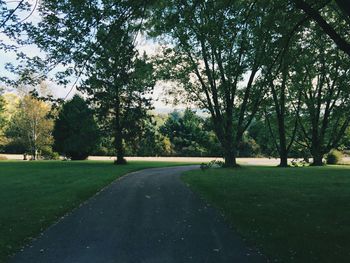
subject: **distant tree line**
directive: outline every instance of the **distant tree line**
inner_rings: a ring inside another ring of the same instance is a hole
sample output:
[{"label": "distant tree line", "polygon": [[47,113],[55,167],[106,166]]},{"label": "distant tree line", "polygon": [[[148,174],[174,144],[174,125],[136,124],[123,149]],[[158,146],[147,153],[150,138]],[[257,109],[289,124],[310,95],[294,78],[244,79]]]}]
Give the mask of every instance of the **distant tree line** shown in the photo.
[{"label": "distant tree line", "polygon": [[[74,160],[85,160],[89,155],[110,156],[116,156],[114,138],[104,127],[104,123],[99,121],[97,114],[90,107],[87,101],[77,95],[63,104],[59,109],[53,108],[51,104],[37,99],[29,94],[22,97],[12,94],[5,94],[0,97],[2,112],[0,118],[1,122],[0,135],[0,152],[7,153],[28,154],[27,158],[36,159],[40,158],[49,159],[58,159],[59,155]],[[221,145],[215,134],[212,121],[209,115],[199,114],[189,108],[181,111],[177,110],[167,114],[148,112],[148,117],[139,125],[140,129],[128,140],[122,139],[123,146],[126,156],[162,156],[219,157],[223,154]],[[238,146],[237,157],[279,157],[279,153],[271,134],[270,127],[266,119],[255,119],[244,134],[242,141]],[[302,145],[294,144],[290,150],[289,157],[301,158],[299,157],[309,158],[313,156]],[[350,150],[350,129],[348,129],[339,145],[341,150]]]}]

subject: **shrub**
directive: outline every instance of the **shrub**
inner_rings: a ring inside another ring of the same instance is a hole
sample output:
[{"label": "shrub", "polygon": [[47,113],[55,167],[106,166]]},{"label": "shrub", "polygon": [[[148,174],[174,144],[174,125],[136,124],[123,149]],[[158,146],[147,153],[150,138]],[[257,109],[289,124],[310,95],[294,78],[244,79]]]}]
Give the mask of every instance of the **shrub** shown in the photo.
[{"label": "shrub", "polygon": [[327,164],[338,164],[342,161],[343,157],[343,153],[337,150],[331,150],[328,154],[326,160],[327,158]]},{"label": "shrub", "polygon": [[203,172],[204,171],[211,168],[215,168],[222,167],[224,166],[224,162],[222,161],[217,160],[213,160],[208,163],[201,163],[200,168]]},{"label": "shrub", "polygon": [[8,160],[9,159],[5,156],[0,155],[0,161],[4,160]]},{"label": "shrub", "polygon": [[46,147],[41,150],[41,157],[46,160],[59,160],[60,156],[59,153],[53,151],[51,147]]}]

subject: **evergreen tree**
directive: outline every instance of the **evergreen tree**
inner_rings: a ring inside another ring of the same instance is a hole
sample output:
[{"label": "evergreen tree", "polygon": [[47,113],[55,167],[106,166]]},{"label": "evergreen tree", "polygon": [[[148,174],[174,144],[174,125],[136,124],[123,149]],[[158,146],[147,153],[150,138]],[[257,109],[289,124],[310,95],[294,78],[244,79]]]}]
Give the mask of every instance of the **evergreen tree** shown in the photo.
[{"label": "evergreen tree", "polygon": [[78,89],[89,95],[89,100],[96,111],[103,129],[109,133],[114,139],[114,143],[117,157],[116,164],[123,164],[127,162],[124,160],[125,151],[124,141],[129,141],[138,136],[142,129],[144,119],[149,117],[147,115],[147,110],[151,109],[150,99],[145,96],[153,89],[155,83],[152,65],[148,63],[146,56],[138,57],[133,42],[133,38],[125,27],[115,28],[113,32],[102,30],[98,33],[97,38],[105,38],[108,33],[111,40],[100,45],[96,50],[94,56],[91,57],[87,66],[87,78]]},{"label": "evergreen tree", "polygon": [[77,95],[75,95],[71,100],[63,104],[62,108],[59,113],[57,120],[55,122],[53,134],[54,140],[54,149],[60,153],[65,155],[73,160],[84,160],[94,151],[99,141],[99,133],[97,125],[94,118],[92,110],[88,106],[84,99]]}]

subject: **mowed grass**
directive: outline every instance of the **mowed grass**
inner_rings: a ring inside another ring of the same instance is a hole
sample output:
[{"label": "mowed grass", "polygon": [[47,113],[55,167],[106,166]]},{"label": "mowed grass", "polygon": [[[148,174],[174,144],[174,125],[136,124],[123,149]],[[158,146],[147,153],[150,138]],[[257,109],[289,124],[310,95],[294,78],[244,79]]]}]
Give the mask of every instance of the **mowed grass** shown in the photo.
[{"label": "mowed grass", "polygon": [[181,163],[151,162],[130,162],[130,164],[122,166],[114,166],[112,162],[92,161],[71,162],[55,161],[37,161],[33,162],[1,161],[0,164],[0,262],[5,262],[8,256],[18,251],[21,247],[39,234],[59,218],[78,206],[101,189],[117,178],[130,172],[146,168],[170,166],[178,165]]},{"label": "mowed grass", "polygon": [[342,166],[329,166],[327,167],[286,168],[266,167],[244,167],[237,169],[211,169],[204,172],[200,171],[187,172],[182,178],[189,186],[221,211],[227,220],[246,241],[250,245],[257,246],[273,262],[302,262],[309,263],[314,262],[335,263],[350,262],[350,167]]}]

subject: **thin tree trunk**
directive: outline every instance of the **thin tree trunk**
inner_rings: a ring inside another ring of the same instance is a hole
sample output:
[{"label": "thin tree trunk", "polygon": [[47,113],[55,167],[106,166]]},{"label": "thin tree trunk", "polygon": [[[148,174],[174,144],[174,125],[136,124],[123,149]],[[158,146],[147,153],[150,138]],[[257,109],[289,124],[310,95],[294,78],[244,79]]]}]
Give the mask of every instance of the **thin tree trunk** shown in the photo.
[{"label": "thin tree trunk", "polygon": [[115,162],[114,163],[118,165],[122,164],[126,164],[126,161],[124,157],[123,139],[122,132],[122,128],[120,122],[120,103],[119,98],[118,96],[116,100],[115,111],[115,144],[116,156],[117,158]]},{"label": "thin tree trunk", "polygon": [[[278,122],[279,140],[279,148],[280,162],[279,166],[282,167],[288,167],[288,163],[287,160],[288,156],[287,143],[285,127],[285,119],[284,112],[282,112],[282,113],[279,117]],[[284,106],[285,105],[281,106],[284,107]]]},{"label": "thin tree trunk", "polygon": [[35,146],[32,148],[32,160],[37,160],[37,150]]},{"label": "thin tree trunk", "polygon": [[115,162],[115,164],[126,164],[126,161],[124,157],[124,152],[122,139],[119,132],[117,132],[116,135],[116,146],[117,158]]}]

